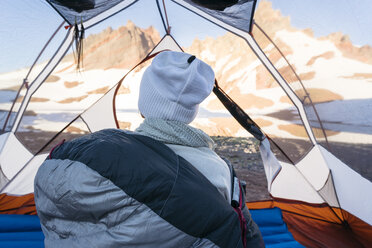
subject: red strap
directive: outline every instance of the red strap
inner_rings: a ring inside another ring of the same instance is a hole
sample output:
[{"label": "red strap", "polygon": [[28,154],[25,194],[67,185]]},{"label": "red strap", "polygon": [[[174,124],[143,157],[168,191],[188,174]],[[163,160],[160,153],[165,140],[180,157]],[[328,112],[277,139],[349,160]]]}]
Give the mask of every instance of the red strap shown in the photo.
[{"label": "red strap", "polygon": [[242,212],[243,207],[244,207],[242,199],[242,191],[240,183],[239,184],[239,192],[240,190],[239,199],[239,206],[235,208],[234,209],[238,215],[240,223],[241,233],[243,245],[244,248],[246,248],[247,243],[246,240],[247,222]]},{"label": "red strap", "polygon": [[52,148],[49,154],[48,159],[52,159],[51,154],[52,156],[52,152],[59,146],[62,145],[65,141],[65,139],[63,139],[63,140]]}]

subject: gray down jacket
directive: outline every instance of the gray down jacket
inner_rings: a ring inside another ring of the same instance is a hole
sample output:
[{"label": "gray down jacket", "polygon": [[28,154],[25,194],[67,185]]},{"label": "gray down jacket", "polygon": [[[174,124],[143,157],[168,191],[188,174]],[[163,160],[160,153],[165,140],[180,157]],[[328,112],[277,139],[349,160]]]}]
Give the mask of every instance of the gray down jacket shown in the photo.
[{"label": "gray down jacket", "polygon": [[[200,172],[162,143],[148,137],[113,129],[107,129],[65,143],[57,147],[39,169],[35,179],[35,201],[44,234],[46,247],[142,247],[224,247],[228,248],[243,247],[239,216],[218,191]],[[256,232],[253,225],[246,235],[255,236]],[[259,236],[258,242],[262,241]]]}]

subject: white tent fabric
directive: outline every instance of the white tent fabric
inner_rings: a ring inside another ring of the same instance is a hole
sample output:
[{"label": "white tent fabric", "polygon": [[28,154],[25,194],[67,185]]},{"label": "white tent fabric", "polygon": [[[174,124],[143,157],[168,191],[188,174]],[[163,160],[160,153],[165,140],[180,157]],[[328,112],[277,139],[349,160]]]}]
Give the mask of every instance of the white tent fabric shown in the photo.
[{"label": "white tent fabric", "polygon": [[[116,128],[116,125],[113,111],[111,111],[112,107],[111,109],[107,109],[107,106],[112,106],[112,104],[115,92],[115,88],[112,88],[108,93],[92,106],[84,112],[81,116],[83,119],[87,124],[91,132],[93,132],[101,130],[107,128]],[[97,113],[101,113],[99,118],[97,120]]]},{"label": "white tent fabric", "polygon": [[321,154],[318,146],[314,146],[314,147],[307,155],[307,156],[302,159],[296,166],[304,177],[310,182],[311,182],[313,186],[316,191],[320,190],[325,184],[329,175],[330,171],[328,167]]},{"label": "white tent fabric", "polygon": [[260,152],[263,162],[267,179],[268,187],[268,191],[271,192],[271,189],[272,183],[275,179],[279,172],[281,171],[282,167],[277,159],[270,149],[270,144],[266,137],[261,143],[260,146]]},{"label": "white tent fabric", "polygon": [[320,204],[325,202],[318,193],[314,189],[310,184],[306,182],[306,180],[296,168],[292,165],[284,162],[280,162],[282,168],[280,172],[273,182],[272,184],[270,193],[275,197],[286,199],[290,199],[305,202],[310,202],[316,204]]},{"label": "white tent fabric", "polygon": [[48,154],[42,154],[36,156],[32,158],[32,160],[28,162],[26,167],[24,167],[13,181],[4,187],[3,192],[8,194],[11,195],[24,195],[29,194],[34,192],[34,179],[38,170],[40,166],[44,161],[47,158]]},{"label": "white tent fabric", "polygon": [[322,154],[330,169],[331,170],[338,199],[341,206],[344,209],[364,220],[372,226],[372,217],[371,204],[370,199],[372,199],[372,183],[358,174],[328,151],[319,145],[320,151]]},{"label": "white tent fabric", "polygon": [[2,170],[4,174],[8,179],[12,179],[24,166],[27,162],[33,158],[33,155],[21,144],[17,138],[13,133],[9,133],[9,134],[3,147],[0,154],[0,162]]},{"label": "white tent fabric", "polygon": [[[304,159],[294,166],[288,163],[280,162],[281,166],[281,171],[272,183],[270,193],[275,197],[300,201],[320,204],[325,202],[334,207],[341,207],[351,213],[366,221],[367,223],[372,224],[372,213],[368,199],[372,199],[372,183],[367,180],[354,171],[321,146],[316,145]],[[328,178],[329,172],[332,172],[332,176],[335,188],[332,188],[326,197],[322,197],[318,192],[323,188]],[[273,168],[277,168],[276,162],[272,163]],[[270,167],[270,163],[266,163],[264,167]],[[334,192],[338,193],[335,196]],[[355,204],[357,202],[360,204]]]}]

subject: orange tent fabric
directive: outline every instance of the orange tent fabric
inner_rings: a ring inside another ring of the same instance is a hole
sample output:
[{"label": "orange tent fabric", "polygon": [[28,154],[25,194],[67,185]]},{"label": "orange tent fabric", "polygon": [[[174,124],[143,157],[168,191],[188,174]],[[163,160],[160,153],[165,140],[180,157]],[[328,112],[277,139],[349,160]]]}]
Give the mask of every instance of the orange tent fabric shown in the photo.
[{"label": "orange tent fabric", "polygon": [[248,209],[257,209],[278,207],[282,210],[283,218],[287,225],[289,230],[293,235],[295,239],[303,245],[307,247],[321,248],[322,247],[336,247],[340,248],[345,247],[369,247],[372,242],[372,226],[359,219],[346,211],[336,208],[332,208],[325,204],[310,204],[302,202],[278,199],[274,201],[269,201],[253,202],[247,203]]},{"label": "orange tent fabric", "polygon": [[34,199],[34,195],[33,193],[21,196],[13,196],[5,194],[0,194],[0,214],[22,214],[35,215],[37,214]]}]

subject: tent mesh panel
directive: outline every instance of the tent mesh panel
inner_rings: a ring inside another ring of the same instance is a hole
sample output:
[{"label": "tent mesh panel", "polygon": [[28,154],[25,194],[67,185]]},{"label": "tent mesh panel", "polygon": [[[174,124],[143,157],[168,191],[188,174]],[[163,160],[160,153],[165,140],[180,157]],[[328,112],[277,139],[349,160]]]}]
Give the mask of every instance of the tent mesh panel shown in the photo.
[{"label": "tent mesh panel", "polygon": [[32,132],[17,132],[16,135],[20,142],[24,144],[33,154],[40,153],[44,153],[48,152],[55,146],[63,140],[67,141],[72,139],[90,133],[84,122],[79,118],[68,125],[60,132],[55,132],[51,131],[47,132],[46,131],[40,132],[36,131]]},{"label": "tent mesh panel", "polygon": [[[78,115],[97,101],[114,85],[119,81],[123,74],[137,63],[150,52],[160,39],[161,32],[154,27],[141,28],[135,25],[136,19],[130,21],[126,19],[127,10],[125,10],[85,31],[87,36],[84,40],[84,61],[82,70],[77,71],[73,48],[68,51],[66,55],[51,74],[33,95],[27,107],[27,112],[31,115],[24,115],[16,133],[22,139],[25,146],[34,152],[38,150],[34,147],[39,135],[47,140],[51,138]],[[131,7],[131,16],[142,16],[138,12],[143,13],[143,9]],[[112,103],[107,107],[112,109]],[[161,21],[157,13],[155,16]]]},{"label": "tent mesh panel", "polygon": [[[371,151],[372,147],[372,130],[368,120],[371,118],[369,107],[370,103],[370,99],[360,99],[346,100],[340,95],[332,91],[331,82],[341,80],[334,77],[331,73],[328,77],[322,76],[318,76],[316,70],[302,73],[300,70],[298,75],[293,71],[297,69],[291,62],[296,55],[286,43],[282,42],[276,33],[270,29],[269,23],[264,23],[263,29],[269,29],[269,34],[273,39],[274,45],[261,29],[254,25],[253,32],[254,38],[263,49],[266,54],[298,97],[302,102],[311,127],[318,143],[322,145],[354,170],[372,182],[372,155]],[[354,98],[358,89],[361,95],[363,88],[357,88],[344,85],[338,87],[350,87],[349,91],[354,93]],[[309,55],[307,66],[311,68],[314,58]],[[348,67],[348,64],[342,64],[342,60],[338,60],[341,71],[343,66]],[[308,87],[305,88],[304,84],[314,84],[319,86]],[[315,84],[322,81],[324,85]],[[332,69],[332,63],[328,67]],[[314,81],[315,77],[318,81]]]},{"label": "tent mesh panel", "polygon": [[22,98],[25,94],[26,88],[31,85],[53,55],[66,34],[65,30],[61,31],[63,20],[51,7],[38,1],[29,1],[16,0],[2,2],[2,14],[0,20],[4,25],[0,26],[1,41],[0,42],[0,133],[5,131],[10,131],[13,125],[21,103]]},{"label": "tent mesh panel", "polygon": [[[201,10],[206,13],[234,27],[247,32],[251,32],[251,26],[254,9],[256,4],[256,0],[241,0],[233,5],[229,4],[218,4],[214,3],[208,6],[209,5],[198,4],[194,3],[200,1],[190,0],[184,0],[186,2],[193,5]],[[223,6],[216,6],[218,5],[225,5]]]},{"label": "tent mesh panel", "polygon": [[[13,126],[17,113],[18,112],[22,102],[23,98],[27,91],[27,90],[24,84],[22,84],[20,89],[18,89],[18,92],[14,91],[15,92],[14,98],[13,98],[8,102],[10,107],[7,112],[6,110],[2,111],[0,110],[1,117],[0,118],[0,133],[6,132],[10,131]],[[33,114],[32,112],[26,112],[25,115],[28,115]]]},{"label": "tent mesh panel", "polygon": [[64,19],[72,25],[76,23],[84,22],[92,18],[109,9],[124,0],[87,0],[81,1],[59,0],[47,0],[60,14]]},{"label": "tent mesh panel", "polygon": [[[274,41],[265,33],[263,29],[255,23],[253,30],[253,35],[256,41],[260,46],[263,50],[269,59],[303,104],[306,113],[309,119],[312,130],[316,138],[326,141],[326,132],[323,128],[319,119],[318,120],[318,115],[312,101],[310,92],[306,90],[300,78],[307,79],[313,76],[312,73],[303,74],[297,75],[295,66],[289,63],[286,57],[292,54],[293,52],[290,47],[278,38]],[[290,101],[289,97],[283,99],[283,100]]]}]

